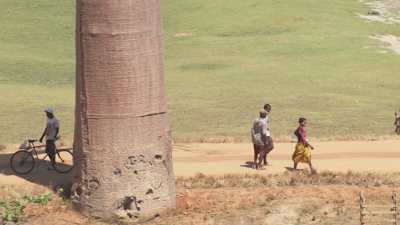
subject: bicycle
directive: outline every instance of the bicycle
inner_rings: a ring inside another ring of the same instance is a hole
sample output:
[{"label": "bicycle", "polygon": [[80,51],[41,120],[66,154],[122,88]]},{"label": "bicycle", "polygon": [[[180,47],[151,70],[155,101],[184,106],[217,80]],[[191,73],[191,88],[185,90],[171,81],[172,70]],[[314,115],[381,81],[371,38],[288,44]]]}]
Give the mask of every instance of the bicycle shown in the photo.
[{"label": "bicycle", "polygon": [[[35,145],[36,139],[28,139],[27,142],[30,143],[26,147],[19,150],[12,155],[10,159],[10,166],[13,171],[18,174],[23,174],[21,175],[27,174],[33,170],[35,166],[36,160],[45,160],[48,156],[47,152],[44,158],[40,159],[36,148],[43,147],[43,145],[39,146]],[[68,173],[73,169],[73,165],[66,164],[65,162],[68,160],[73,161],[73,156],[72,152],[68,149],[60,149],[60,150],[56,148],[56,152],[55,161],[51,162],[52,166],[56,172],[61,173]]]}]

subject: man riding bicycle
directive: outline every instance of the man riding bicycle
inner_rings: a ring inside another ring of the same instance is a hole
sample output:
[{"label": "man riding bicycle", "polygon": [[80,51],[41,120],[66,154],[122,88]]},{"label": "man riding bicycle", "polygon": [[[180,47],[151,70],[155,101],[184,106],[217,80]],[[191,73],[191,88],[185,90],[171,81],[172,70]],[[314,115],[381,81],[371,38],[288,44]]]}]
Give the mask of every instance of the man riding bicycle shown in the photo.
[{"label": "man riding bicycle", "polygon": [[47,117],[47,121],[46,126],[40,139],[41,144],[42,142],[44,137],[46,137],[46,146],[45,151],[48,155],[53,165],[55,162],[55,157],[56,149],[55,142],[57,138],[57,136],[59,132],[59,122],[55,116],[54,115],[54,111],[52,108],[48,107],[43,111],[45,112]]}]

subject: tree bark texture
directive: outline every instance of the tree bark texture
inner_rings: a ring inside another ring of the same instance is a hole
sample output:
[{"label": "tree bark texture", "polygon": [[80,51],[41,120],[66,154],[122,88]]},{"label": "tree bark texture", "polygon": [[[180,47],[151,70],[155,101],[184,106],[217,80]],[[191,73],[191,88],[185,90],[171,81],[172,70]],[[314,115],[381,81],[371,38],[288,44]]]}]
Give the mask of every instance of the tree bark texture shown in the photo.
[{"label": "tree bark texture", "polygon": [[159,0],[77,0],[76,5],[76,55],[77,60],[75,130],[74,146],[75,182],[72,189],[72,198],[76,208],[85,214],[104,219],[125,218],[131,220],[147,219],[175,206],[175,189],[171,150],[171,141],[168,122],[163,73],[163,44]]}]

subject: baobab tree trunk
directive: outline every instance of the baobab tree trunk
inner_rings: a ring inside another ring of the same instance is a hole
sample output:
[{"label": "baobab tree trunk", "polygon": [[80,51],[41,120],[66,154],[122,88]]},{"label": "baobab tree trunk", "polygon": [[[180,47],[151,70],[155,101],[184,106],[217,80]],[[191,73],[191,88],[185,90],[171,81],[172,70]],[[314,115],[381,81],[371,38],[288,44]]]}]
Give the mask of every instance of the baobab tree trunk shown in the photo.
[{"label": "baobab tree trunk", "polygon": [[76,38],[77,60],[75,131],[74,147],[75,181],[72,190],[72,198],[76,207],[85,214],[104,219],[124,218],[134,220],[147,219],[175,206],[175,188],[171,152],[171,142],[167,115],[163,71],[163,46],[159,0],[76,0],[77,12]]}]

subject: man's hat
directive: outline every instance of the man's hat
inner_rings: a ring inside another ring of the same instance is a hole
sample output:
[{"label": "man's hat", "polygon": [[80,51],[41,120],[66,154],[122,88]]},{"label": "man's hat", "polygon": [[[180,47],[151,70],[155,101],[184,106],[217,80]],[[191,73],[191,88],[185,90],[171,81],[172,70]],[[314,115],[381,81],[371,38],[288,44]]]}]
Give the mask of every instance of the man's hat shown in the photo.
[{"label": "man's hat", "polygon": [[48,107],[43,111],[51,114],[55,113],[54,112],[53,108],[49,107]]}]

